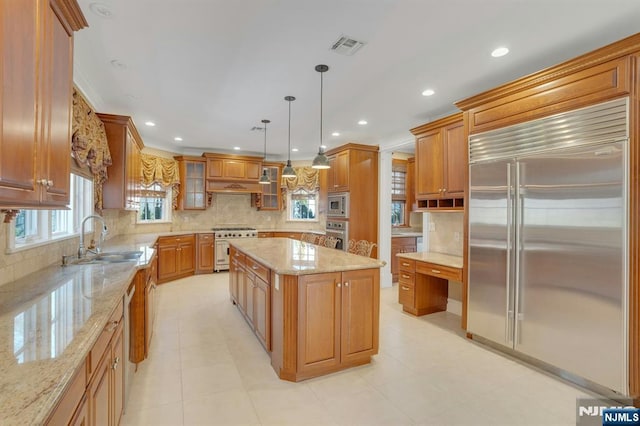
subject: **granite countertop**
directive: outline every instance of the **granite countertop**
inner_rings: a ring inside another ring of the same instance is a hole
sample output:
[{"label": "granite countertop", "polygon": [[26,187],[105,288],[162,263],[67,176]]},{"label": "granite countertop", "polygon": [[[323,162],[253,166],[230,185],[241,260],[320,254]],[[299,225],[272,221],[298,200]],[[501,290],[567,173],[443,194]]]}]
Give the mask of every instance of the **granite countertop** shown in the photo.
[{"label": "granite countertop", "polygon": [[461,269],[463,268],[463,257],[447,254],[435,252],[418,252],[414,253],[401,253],[397,254],[397,257],[436,264]]},{"label": "granite countertop", "polygon": [[0,425],[42,424],[56,404],[74,373],[81,364],[102,331],[109,317],[124,295],[138,268],[146,268],[155,252],[151,247],[157,236],[152,235],[130,235],[107,240],[102,251],[140,250],[144,253],[137,262],[59,266],[55,265],[42,269],[20,279],[0,287],[0,332],[4,337],[0,338]]},{"label": "granite countertop", "polygon": [[300,275],[374,268],[379,268],[385,265],[383,261],[353,254],[340,250],[328,248],[287,238],[272,238],[248,239],[230,239],[230,244],[279,274],[288,275]]}]

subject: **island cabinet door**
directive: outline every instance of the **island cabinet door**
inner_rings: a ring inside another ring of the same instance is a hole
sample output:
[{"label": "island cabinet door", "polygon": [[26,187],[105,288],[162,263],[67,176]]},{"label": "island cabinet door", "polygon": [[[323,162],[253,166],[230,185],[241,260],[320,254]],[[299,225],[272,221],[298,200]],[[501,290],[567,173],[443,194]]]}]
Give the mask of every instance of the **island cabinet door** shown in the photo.
[{"label": "island cabinet door", "polygon": [[270,321],[271,317],[271,300],[270,285],[261,278],[256,276],[255,282],[253,304],[254,313],[253,318],[256,334],[258,338],[267,351],[271,351],[271,325]]},{"label": "island cabinet door", "polygon": [[342,285],[340,272],[299,276],[298,284],[298,319],[297,366],[298,374],[309,375],[320,373],[325,369],[334,368],[340,364],[340,339],[341,293]]},{"label": "island cabinet door", "polygon": [[256,286],[256,275],[249,270],[247,270],[245,282],[245,314],[248,320],[250,328],[254,329],[254,289]]},{"label": "island cabinet door", "polygon": [[341,328],[341,363],[348,363],[356,362],[361,359],[366,360],[378,352],[379,302],[379,271],[375,269],[348,271],[342,273]]}]

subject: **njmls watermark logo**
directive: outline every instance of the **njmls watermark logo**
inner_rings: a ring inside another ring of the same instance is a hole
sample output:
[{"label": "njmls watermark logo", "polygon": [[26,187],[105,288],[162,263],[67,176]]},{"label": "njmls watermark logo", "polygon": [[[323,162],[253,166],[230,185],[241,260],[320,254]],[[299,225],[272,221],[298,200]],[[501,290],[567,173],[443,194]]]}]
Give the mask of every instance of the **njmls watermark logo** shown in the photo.
[{"label": "njmls watermark logo", "polygon": [[576,404],[576,426],[640,426],[640,409],[633,406],[632,400],[615,401],[603,398],[604,399],[577,399]]}]

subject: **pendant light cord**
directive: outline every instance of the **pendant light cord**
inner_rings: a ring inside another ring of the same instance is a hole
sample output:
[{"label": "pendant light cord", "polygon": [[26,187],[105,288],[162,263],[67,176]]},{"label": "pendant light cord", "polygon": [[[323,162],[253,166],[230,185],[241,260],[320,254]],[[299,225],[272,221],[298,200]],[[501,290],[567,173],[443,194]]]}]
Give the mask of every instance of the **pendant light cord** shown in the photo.
[{"label": "pendant light cord", "polygon": [[324,72],[320,72],[321,78],[320,102],[320,145],[322,148],[323,140],[323,76]]},{"label": "pendant light cord", "polygon": [[267,133],[267,124],[265,121],[264,126],[264,156],[263,158],[266,162],[266,151]]},{"label": "pendant light cord", "polygon": [[290,154],[291,150],[290,146],[291,134],[291,125],[290,127],[291,119],[291,100],[289,100],[288,103],[288,123],[289,121],[288,128],[288,159],[290,162]]}]

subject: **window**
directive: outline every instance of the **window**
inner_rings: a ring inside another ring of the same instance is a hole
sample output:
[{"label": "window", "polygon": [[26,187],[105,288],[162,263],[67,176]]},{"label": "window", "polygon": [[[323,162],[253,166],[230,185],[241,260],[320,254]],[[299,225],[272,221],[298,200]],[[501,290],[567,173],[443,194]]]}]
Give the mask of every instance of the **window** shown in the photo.
[{"label": "window", "polygon": [[288,192],[288,204],[287,202],[288,210],[288,220],[295,221],[317,221],[318,191],[308,192],[304,190],[297,190],[292,192]]},{"label": "window", "polygon": [[391,206],[391,221],[393,226],[401,226],[405,225],[405,201],[392,201]]},{"label": "window", "polygon": [[[70,186],[70,203],[67,210],[20,210],[15,219],[14,226],[10,227],[12,235],[9,239],[9,249],[21,249],[44,244],[53,240],[79,235],[81,222],[84,217],[93,213],[93,181],[71,173]],[[93,225],[89,222],[84,231],[91,231]]]},{"label": "window", "polygon": [[171,222],[172,196],[171,188],[165,188],[156,183],[143,189],[140,200],[140,204],[137,222],[140,223],[150,223]]},{"label": "window", "polygon": [[391,218],[392,226],[405,226],[407,222],[405,213],[406,209],[406,174],[407,176],[406,160],[401,160],[393,159],[392,164],[391,195],[392,193],[391,214]]}]

